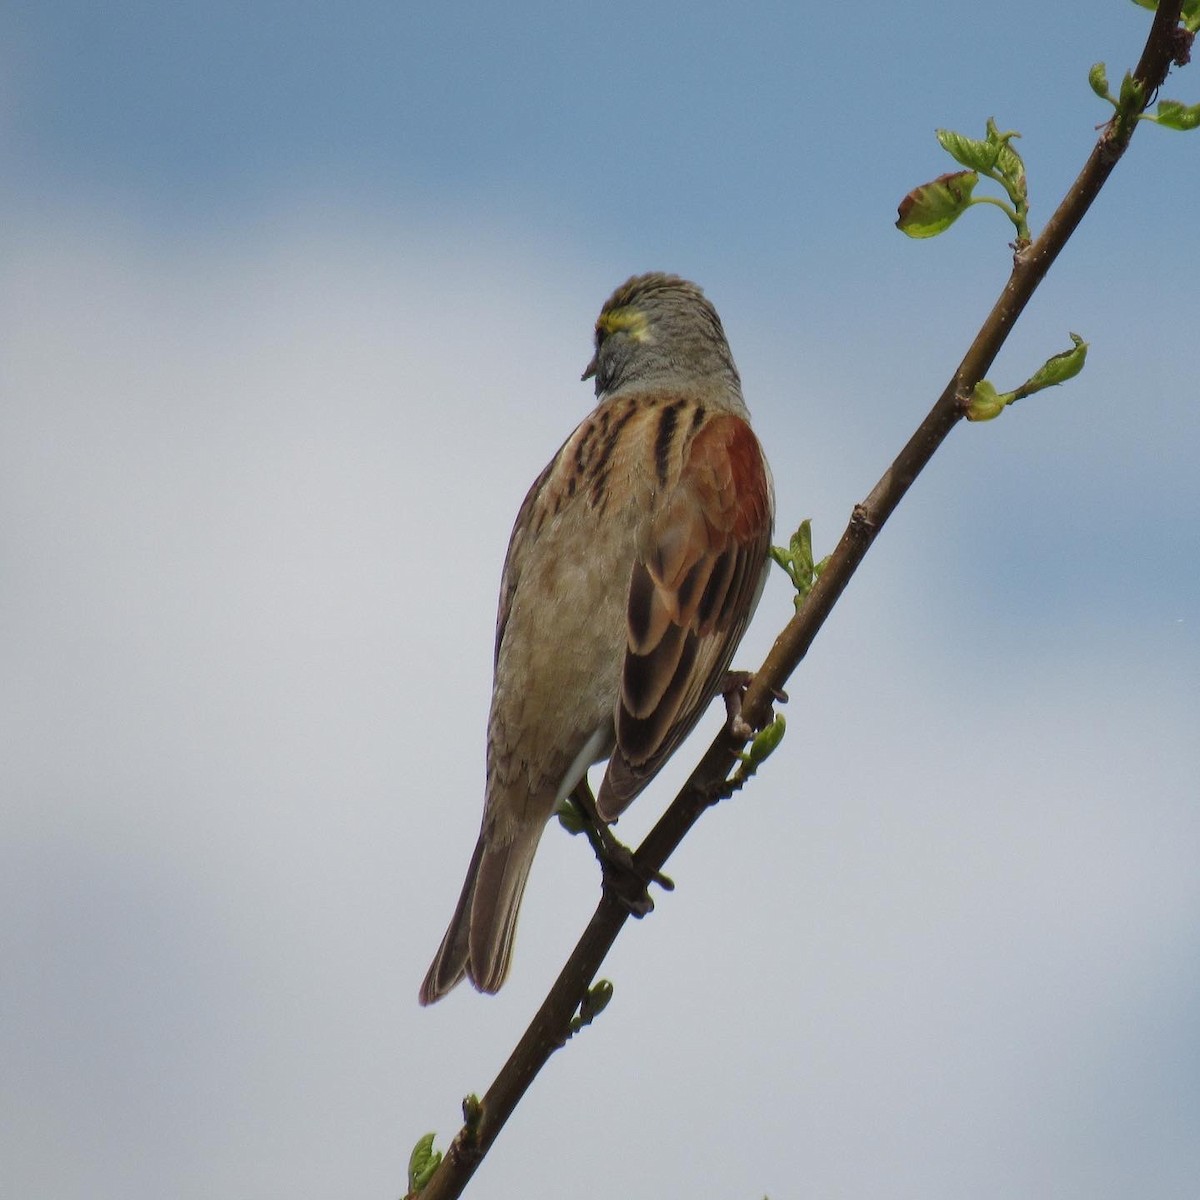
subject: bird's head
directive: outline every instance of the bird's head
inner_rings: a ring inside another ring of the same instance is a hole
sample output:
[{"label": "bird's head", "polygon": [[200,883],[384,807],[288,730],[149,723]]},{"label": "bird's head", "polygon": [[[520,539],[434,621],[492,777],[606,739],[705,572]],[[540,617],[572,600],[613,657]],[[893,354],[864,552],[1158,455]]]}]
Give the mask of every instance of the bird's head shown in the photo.
[{"label": "bird's head", "polygon": [[582,378],[595,378],[596,396],[630,385],[690,382],[712,377],[740,389],[740,382],[719,316],[698,285],[670,274],[651,273],[632,277],[619,287],[605,303],[595,324],[595,353]]}]

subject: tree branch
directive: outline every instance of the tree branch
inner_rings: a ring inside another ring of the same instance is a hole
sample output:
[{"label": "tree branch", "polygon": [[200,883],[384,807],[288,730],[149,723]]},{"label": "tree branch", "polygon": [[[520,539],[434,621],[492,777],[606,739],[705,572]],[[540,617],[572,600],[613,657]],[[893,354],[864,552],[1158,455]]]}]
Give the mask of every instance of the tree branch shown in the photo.
[{"label": "tree branch", "polygon": [[[756,728],[768,720],[773,695],[795,671],[876,537],[921,471],[963,416],[975,385],[984,377],[1016,321],[1123,154],[1138,123],[1133,117],[1144,109],[1166,77],[1172,62],[1186,60],[1187,36],[1178,26],[1182,0],[1161,0],[1134,76],[1141,87],[1141,104],[1124,120],[1119,113],[1106,125],[1081,172],[1037,239],[1015,251],[1012,273],[986,320],[936,403],[864,501],[855,506],[848,525],[802,608],[780,633],[746,694],[742,715]],[[533,1079],[569,1035],[570,1021],[630,913],[606,891],[577,945],[522,1038],[422,1192],[422,1200],[444,1200],[459,1196]],[[668,809],[633,856],[635,867],[645,879],[657,874],[703,812],[717,798],[742,746],[723,728]]]}]

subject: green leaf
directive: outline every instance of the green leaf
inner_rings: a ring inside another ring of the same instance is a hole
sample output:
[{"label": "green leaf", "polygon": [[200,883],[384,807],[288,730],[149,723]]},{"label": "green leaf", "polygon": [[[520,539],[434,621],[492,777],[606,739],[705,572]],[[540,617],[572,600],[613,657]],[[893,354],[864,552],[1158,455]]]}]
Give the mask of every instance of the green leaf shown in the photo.
[{"label": "green leaf", "polygon": [[1073,332],[1070,335],[1073,345],[1071,349],[1052,356],[1018,391],[1026,395],[1063,383],[1079,374],[1085,363],[1088,345],[1080,336]]},{"label": "green leaf", "polygon": [[1157,106],[1156,120],[1159,125],[1171,129],[1183,131],[1191,130],[1200,126],[1200,104],[1185,107],[1181,102],[1170,100],[1160,100]]},{"label": "green leaf", "polygon": [[1011,139],[1020,136],[1014,130],[1001,134],[993,118],[989,118],[986,124],[988,140],[998,145],[996,169],[1006,181],[1023,194],[1024,190],[1025,170],[1023,161],[1017,152],[1011,145]]},{"label": "green leaf", "polygon": [[969,169],[982,172],[989,172],[995,165],[1001,147],[997,143],[969,138],[951,130],[937,129],[936,136],[939,144],[961,165]]},{"label": "green leaf", "polygon": [[475,1093],[469,1093],[463,1098],[462,1109],[466,1131],[472,1140],[477,1131],[483,1115],[483,1105]]},{"label": "green leaf", "polygon": [[974,386],[970,403],[964,414],[969,421],[987,421],[996,418],[1005,409],[1007,401],[997,391],[994,385],[986,380],[982,380]]},{"label": "green leaf", "polygon": [[1010,145],[1011,139],[1020,136],[1014,131],[1000,133],[993,117],[986,124],[987,135],[985,140],[972,139],[953,131],[940,129],[936,131],[936,137],[942,147],[963,166],[986,174],[997,172],[1006,178],[1014,180],[1024,175],[1024,166],[1020,157]]},{"label": "green leaf", "polygon": [[778,747],[782,741],[786,730],[786,721],[782,713],[775,715],[771,723],[755,735],[747,750],[742,754],[743,761],[750,763],[756,767],[765,761]]},{"label": "green leaf", "polygon": [[433,1150],[434,1133],[428,1133],[419,1139],[410,1156],[408,1167],[408,1190],[410,1194],[421,1191],[442,1161],[442,1152]]},{"label": "green leaf", "polygon": [[897,228],[911,238],[927,238],[945,232],[971,203],[971,194],[978,181],[978,174],[972,169],[943,175],[910,191],[903,199],[898,207]]},{"label": "green leaf", "polygon": [[1115,100],[1110,94],[1105,62],[1096,62],[1091,68],[1088,75],[1088,81],[1094,93],[1101,98],[1115,104]]},{"label": "green leaf", "polygon": [[791,538],[789,545],[791,562],[796,571],[797,575],[807,581],[811,582],[814,563],[812,549],[811,526],[811,519],[804,519]]},{"label": "green leaf", "polygon": [[994,385],[984,379],[976,385],[964,415],[970,421],[985,421],[994,419],[1009,405],[1020,399],[1050,387],[1059,385],[1079,374],[1085,363],[1088,345],[1078,334],[1072,332],[1070,336],[1073,344],[1072,348],[1049,358],[1035,374],[1019,387],[1010,392],[998,393]]},{"label": "green leaf", "polygon": [[1130,112],[1135,109],[1140,111],[1144,105],[1145,101],[1144,87],[1133,75],[1131,71],[1127,71],[1122,80],[1118,102],[1118,108],[1125,112]]},{"label": "green leaf", "polygon": [[614,987],[610,980],[601,979],[590,988],[580,1006],[579,1015],[582,1024],[588,1024],[607,1007],[614,994]]},{"label": "green leaf", "polygon": [[614,986],[609,980],[601,979],[588,992],[588,1007],[593,1017],[603,1010],[611,1000],[614,992]]},{"label": "green leaf", "polygon": [[771,559],[787,573],[796,591],[794,599],[795,606],[798,612],[811,591],[827,560],[815,564],[812,551],[811,520],[805,519],[792,536],[787,550],[777,546],[771,546],[769,552]]},{"label": "green leaf", "polygon": [[614,987],[610,981],[603,978],[594,984],[585,995],[579,1006],[576,1014],[569,1023],[568,1037],[572,1037],[590,1024],[607,1006],[613,997]]},{"label": "green leaf", "polygon": [[739,789],[756,774],[760,766],[778,747],[782,741],[786,730],[786,720],[782,713],[775,713],[770,724],[756,733],[746,750],[738,754],[739,765],[728,781],[735,790]]}]

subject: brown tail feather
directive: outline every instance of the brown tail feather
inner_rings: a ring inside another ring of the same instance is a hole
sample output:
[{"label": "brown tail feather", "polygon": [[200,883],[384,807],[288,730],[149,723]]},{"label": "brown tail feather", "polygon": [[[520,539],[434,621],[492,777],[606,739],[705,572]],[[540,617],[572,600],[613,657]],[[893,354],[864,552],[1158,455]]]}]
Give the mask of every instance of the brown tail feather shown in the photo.
[{"label": "brown tail feather", "polygon": [[510,966],[516,922],[530,868],[542,831],[542,825],[520,826],[512,839],[497,846],[494,831],[480,834],[455,912],[420,990],[420,1003],[425,1006],[439,1000],[467,975],[478,990],[494,994],[504,982]]},{"label": "brown tail feather", "polygon": [[473,894],[480,861],[486,848],[482,833],[474,850],[461,894],[446,932],[421,987],[419,996],[421,1005],[430,1005],[448,992],[465,976],[468,956],[468,937]]}]

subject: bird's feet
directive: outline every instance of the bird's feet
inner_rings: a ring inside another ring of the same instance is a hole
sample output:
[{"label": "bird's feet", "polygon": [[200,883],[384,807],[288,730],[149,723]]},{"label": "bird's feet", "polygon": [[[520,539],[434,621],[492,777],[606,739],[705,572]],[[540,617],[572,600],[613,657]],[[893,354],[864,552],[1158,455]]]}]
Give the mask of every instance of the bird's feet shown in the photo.
[{"label": "bird's feet", "polygon": [[[600,858],[603,888],[617,900],[631,915],[640,919],[654,910],[654,902],[649,892],[650,879],[645,878],[637,869],[633,855],[629,848],[610,834],[608,847]],[[657,873],[652,879],[670,884],[670,880]]]},{"label": "bird's feet", "polygon": [[[741,742],[749,741],[757,731],[742,717],[742,707],[746,691],[754,677],[752,672],[731,670],[725,673],[719,689],[726,706],[728,728],[733,736]],[[777,702],[786,703],[788,698],[786,693],[779,689],[772,689],[772,695]]]},{"label": "bird's feet", "polygon": [[602,885],[631,915],[640,918],[654,910],[654,902],[649,893],[649,883],[656,883],[666,891],[674,890],[674,883],[670,878],[658,871],[647,874],[638,868],[633,852],[613,834],[611,826],[599,817],[593,795],[585,777],[571,795],[585,816],[584,830],[600,864],[602,873]]}]

